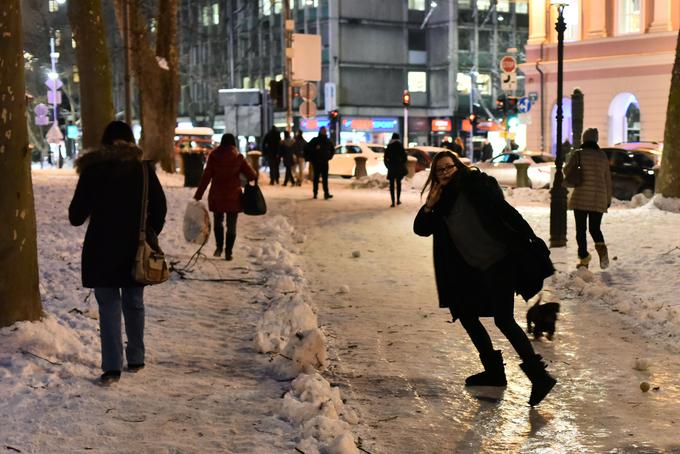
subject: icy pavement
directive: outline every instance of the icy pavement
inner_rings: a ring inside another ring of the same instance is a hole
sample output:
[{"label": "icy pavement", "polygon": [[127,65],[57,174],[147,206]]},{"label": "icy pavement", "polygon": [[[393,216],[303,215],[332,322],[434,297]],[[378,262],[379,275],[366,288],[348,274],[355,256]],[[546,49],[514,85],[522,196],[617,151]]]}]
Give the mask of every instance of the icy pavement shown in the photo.
[{"label": "icy pavement", "polygon": [[[485,322],[496,345],[504,351],[510,383],[504,394],[466,390],[462,385],[465,377],[481,369],[476,353],[459,323],[452,325],[446,311],[437,308],[431,253],[431,239],[422,239],[412,234],[412,222],[420,203],[414,194],[405,194],[403,206],[388,209],[388,192],[336,190],[333,201],[289,203],[287,209],[308,236],[304,248],[307,277],[314,285],[319,318],[331,341],[332,382],[342,385],[343,392],[359,414],[361,423],[355,430],[363,448],[372,453],[515,452],[651,452],[680,451],[680,363],[675,345],[678,321],[676,301],[679,254],[672,248],[680,243],[680,216],[647,207],[615,210],[605,217],[604,232],[615,260],[607,272],[572,274],[575,252],[573,223],[569,217],[569,248],[553,253],[561,272],[547,284],[546,299],[562,303],[555,341],[534,342],[536,350],[546,358],[560,383],[537,409],[528,408],[529,382],[518,367],[518,358],[490,321]],[[532,207],[520,208],[539,234],[547,239],[549,208],[531,203]],[[515,315],[523,327],[528,305],[518,298]],[[639,357],[649,364],[648,371],[634,370]],[[673,312],[661,316],[657,310],[663,305],[672,306]],[[650,382],[652,390],[644,394],[639,386],[642,381]],[[630,307],[626,314],[620,309],[627,303]]]}]

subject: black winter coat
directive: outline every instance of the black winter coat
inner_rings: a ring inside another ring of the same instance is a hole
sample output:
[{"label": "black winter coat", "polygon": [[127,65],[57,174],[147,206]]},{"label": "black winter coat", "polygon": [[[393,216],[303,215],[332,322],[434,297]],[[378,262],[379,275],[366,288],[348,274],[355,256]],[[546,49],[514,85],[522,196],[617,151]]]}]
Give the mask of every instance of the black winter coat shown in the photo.
[{"label": "black winter coat", "polygon": [[[141,286],[132,279],[132,273],[138,241],[143,183],[141,150],[133,145],[125,143],[92,151],[81,156],[76,162],[76,168],[80,175],[74,195],[69,208],[69,220],[73,226],[80,226],[89,218],[82,254],[82,282],[84,287],[129,287]],[[166,201],[163,190],[153,170],[150,165],[149,182],[148,226],[157,234],[163,229],[166,212]]]},{"label": "black winter coat", "polygon": [[[499,310],[512,309],[512,300],[499,302],[511,306],[508,308],[498,308],[498,296],[504,294],[507,289],[488,284],[496,282],[502,287],[511,286],[512,290],[528,300],[540,291],[544,279],[555,271],[548,257],[536,257],[535,250],[549,255],[549,251],[517,210],[504,200],[502,192],[496,179],[474,169],[466,174],[457,173],[443,192],[439,201],[428,214],[422,207],[416,217],[413,228],[415,233],[421,236],[433,236],[433,252],[436,281],[440,307],[449,307],[455,319],[462,314],[470,314],[478,316],[494,316]],[[493,266],[487,271],[476,270],[466,263],[452,241],[444,219],[454,205],[456,197],[462,191],[476,210],[482,224],[490,236],[508,247],[509,254],[503,261],[504,267]],[[506,273],[503,277],[497,273]]]},{"label": "black winter coat", "polygon": [[389,179],[398,178],[403,178],[407,173],[406,165],[407,161],[407,155],[401,142],[397,140],[389,142],[384,154],[384,163],[388,170],[387,177]]},{"label": "black winter coat", "polygon": [[320,135],[314,138],[307,144],[308,152],[308,159],[313,165],[322,166],[332,159],[335,153],[335,147],[333,141],[326,136]]}]

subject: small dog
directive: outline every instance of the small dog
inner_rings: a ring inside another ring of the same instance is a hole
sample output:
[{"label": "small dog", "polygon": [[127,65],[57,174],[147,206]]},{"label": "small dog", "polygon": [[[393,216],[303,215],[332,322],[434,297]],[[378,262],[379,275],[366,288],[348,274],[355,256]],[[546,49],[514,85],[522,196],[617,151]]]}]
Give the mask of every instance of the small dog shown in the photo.
[{"label": "small dog", "polygon": [[535,340],[539,339],[545,333],[548,340],[552,341],[555,331],[555,327],[558,313],[560,309],[560,303],[552,302],[541,304],[543,296],[542,292],[535,304],[529,309],[526,316],[527,320],[527,329],[528,333],[533,334]]}]

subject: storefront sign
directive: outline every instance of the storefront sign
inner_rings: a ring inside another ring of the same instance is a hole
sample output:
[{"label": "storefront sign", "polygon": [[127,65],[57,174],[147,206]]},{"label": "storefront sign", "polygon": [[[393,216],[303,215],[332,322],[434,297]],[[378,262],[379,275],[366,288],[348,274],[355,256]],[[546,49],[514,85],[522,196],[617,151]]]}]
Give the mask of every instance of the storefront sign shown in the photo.
[{"label": "storefront sign", "polygon": [[427,117],[416,117],[408,116],[408,131],[411,133],[419,133],[417,132],[425,133],[429,132],[429,127],[430,125]]},{"label": "storefront sign", "polygon": [[379,132],[399,132],[399,122],[397,118],[367,118],[347,117],[342,119],[341,124],[341,131],[356,131]]},{"label": "storefront sign", "polygon": [[433,119],[431,123],[431,132],[450,132],[452,129],[452,121],[449,119]]},{"label": "storefront sign", "polygon": [[300,122],[300,130],[304,132],[317,132],[320,128],[324,127],[328,129],[330,126],[330,120],[326,117],[317,117],[313,119],[302,119]]}]

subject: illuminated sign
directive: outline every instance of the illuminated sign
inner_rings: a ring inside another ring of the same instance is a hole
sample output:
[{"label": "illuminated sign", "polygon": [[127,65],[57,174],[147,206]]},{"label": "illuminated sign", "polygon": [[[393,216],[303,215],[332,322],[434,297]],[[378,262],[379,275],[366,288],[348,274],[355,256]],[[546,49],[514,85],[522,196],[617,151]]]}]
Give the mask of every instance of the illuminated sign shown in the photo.
[{"label": "illuminated sign", "polygon": [[433,119],[431,123],[431,128],[432,132],[450,132],[452,129],[452,121],[449,119]]},{"label": "illuminated sign", "polygon": [[317,117],[313,119],[302,119],[300,122],[300,130],[304,132],[317,132],[320,128],[324,127],[328,129],[330,126],[330,120],[326,117]]},{"label": "illuminated sign", "polygon": [[368,118],[346,117],[341,120],[341,129],[344,131],[355,131],[378,132],[399,132],[399,119],[390,117],[384,118]]}]

